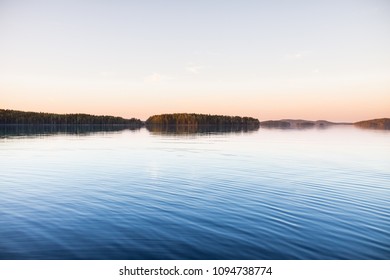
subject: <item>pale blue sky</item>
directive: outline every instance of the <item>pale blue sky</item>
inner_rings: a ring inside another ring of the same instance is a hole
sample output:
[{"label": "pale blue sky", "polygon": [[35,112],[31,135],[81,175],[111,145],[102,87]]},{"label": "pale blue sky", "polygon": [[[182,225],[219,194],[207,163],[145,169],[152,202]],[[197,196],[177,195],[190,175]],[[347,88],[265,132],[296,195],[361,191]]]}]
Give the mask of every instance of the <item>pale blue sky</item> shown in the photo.
[{"label": "pale blue sky", "polygon": [[322,119],[348,121],[389,116],[390,106],[390,0],[344,1],[167,1],[38,1],[0,0],[0,108],[56,112],[79,112],[137,117],[144,119],[153,114],[172,112],[191,112],[242,115],[247,115],[263,119],[293,118]]}]

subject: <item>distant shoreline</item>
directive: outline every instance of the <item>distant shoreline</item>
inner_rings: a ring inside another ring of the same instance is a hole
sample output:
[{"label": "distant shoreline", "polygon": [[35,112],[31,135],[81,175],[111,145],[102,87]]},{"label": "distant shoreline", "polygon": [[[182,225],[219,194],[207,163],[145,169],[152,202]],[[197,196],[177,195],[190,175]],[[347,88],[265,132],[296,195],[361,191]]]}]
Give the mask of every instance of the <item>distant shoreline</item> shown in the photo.
[{"label": "distant shoreline", "polygon": [[120,126],[135,129],[143,127],[178,127],[182,126],[219,128],[232,128],[236,129],[241,128],[253,130],[263,127],[266,128],[305,128],[326,127],[336,125],[353,125],[361,128],[380,129],[390,130],[390,118],[381,118],[361,121],[352,123],[348,122],[332,122],[324,120],[319,120],[315,121],[296,119],[288,119],[260,121],[256,118],[248,117],[218,115],[187,113],[178,113],[155,115],[150,117],[145,121],[135,118],[126,119],[121,117],[117,117],[105,115],[75,114],[60,114],[0,109],[0,125],[22,125],[27,126],[31,125],[56,126]]},{"label": "distant shoreline", "polygon": [[274,120],[262,121],[260,124],[261,127],[274,128],[307,128],[322,127],[326,127],[336,125],[353,125],[353,123],[344,123],[346,122],[341,123],[331,122],[324,120],[311,121],[307,120],[283,119],[281,120]]}]

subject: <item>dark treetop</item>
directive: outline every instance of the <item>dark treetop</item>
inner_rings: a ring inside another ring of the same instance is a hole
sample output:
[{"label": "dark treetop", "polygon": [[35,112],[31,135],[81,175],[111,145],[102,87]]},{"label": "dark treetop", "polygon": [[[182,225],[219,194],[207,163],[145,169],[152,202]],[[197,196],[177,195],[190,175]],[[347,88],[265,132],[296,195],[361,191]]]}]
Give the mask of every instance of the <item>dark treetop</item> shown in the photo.
[{"label": "dark treetop", "polygon": [[210,127],[230,127],[253,128],[259,128],[259,120],[250,117],[228,116],[218,115],[179,113],[173,114],[167,114],[155,115],[148,118],[146,122],[146,127],[157,126],[179,126]]},{"label": "dark treetop", "polygon": [[123,125],[131,127],[138,127],[138,128],[142,126],[142,121],[138,119],[133,118],[129,119],[125,119],[120,117],[106,116],[98,116],[86,114],[60,114],[46,113],[28,112],[12,110],[8,110],[0,109],[0,124],[5,125]]}]

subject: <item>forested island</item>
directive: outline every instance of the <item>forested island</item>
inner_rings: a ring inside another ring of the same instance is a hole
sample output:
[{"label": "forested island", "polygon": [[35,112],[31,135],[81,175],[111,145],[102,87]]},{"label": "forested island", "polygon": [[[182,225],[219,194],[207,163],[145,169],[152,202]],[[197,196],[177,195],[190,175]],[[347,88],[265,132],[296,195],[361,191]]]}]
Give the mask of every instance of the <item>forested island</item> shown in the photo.
[{"label": "forested island", "polygon": [[362,121],[354,123],[354,125],[362,128],[381,129],[386,129],[386,130],[390,129],[390,118],[381,118],[379,119],[375,119]]},{"label": "forested island", "polygon": [[176,113],[174,114],[164,114],[151,116],[146,120],[145,124],[148,129],[154,131],[167,131],[174,130],[179,131],[181,130],[190,132],[201,131],[199,132],[216,131],[229,131],[252,130],[258,130],[260,122],[257,119],[249,117],[230,116],[218,115],[199,114],[189,113]]},{"label": "forested island", "polygon": [[83,125],[106,126],[115,126],[119,125],[131,128],[140,128],[143,126],[143,122],[137,118],[125,119],[120,117],[106,116],[100,116],[85,114],[59,114],[35,112],[28,112],[13,110],[8,110],[0,109],[0,125],[49,125],[53,126],[58,125],[72,126]]}]

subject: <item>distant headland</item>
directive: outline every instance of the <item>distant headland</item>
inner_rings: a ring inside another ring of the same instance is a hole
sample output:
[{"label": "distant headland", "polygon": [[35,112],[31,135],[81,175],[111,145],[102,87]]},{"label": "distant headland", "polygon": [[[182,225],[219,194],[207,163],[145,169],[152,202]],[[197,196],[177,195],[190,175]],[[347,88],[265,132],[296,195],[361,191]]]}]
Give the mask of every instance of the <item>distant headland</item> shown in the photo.
[{"label": "distant headland", "polygon": [[292,129],[315,128],[325,128],[330,126],[339,125],[353,125],[362,128],[375,129],[390,130],[390,118],[379,118],[381,119],[376,119],[361,121],[353,123],[341,122],[331,122],[324,120],[311,121],[307,120],[284,119],[280,120],[272,120],[264,121],[260,122],[260,127],[267,128],[277,128]]},{"label": "distant headland", "polygon": [[353,123],[339,123],[331,122],[324,120],[311,121],[307,120],[303,120],[297,119],[299,120],[291,119],[284,119],[280,120],[276,120],[262,121],[260,124],[261,127],[272,128],[306,128],[323,127],[327,127],[333,125],[349,125]]},{"label": "distant headland", "polygon": [[363,128],[378,129],[384,129],[389,130],[390,128],[390,118],[382,118],[378,119],[375,119],[357,122],[353,125]]}]

